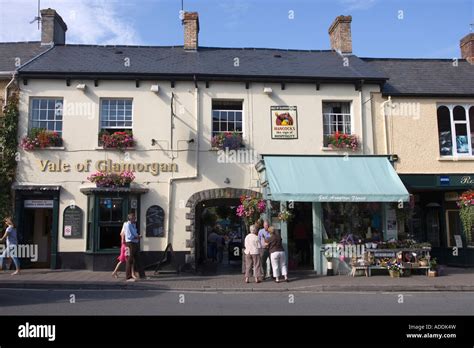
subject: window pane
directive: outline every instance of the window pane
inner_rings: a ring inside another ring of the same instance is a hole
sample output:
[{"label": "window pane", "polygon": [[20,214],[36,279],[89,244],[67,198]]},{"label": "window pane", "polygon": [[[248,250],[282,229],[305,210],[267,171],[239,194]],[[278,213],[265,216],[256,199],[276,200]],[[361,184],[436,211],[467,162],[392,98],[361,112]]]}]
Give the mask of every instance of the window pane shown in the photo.
[{"label": "window pane", "polygon": [[456,106],[453,111],[453,119],[456,121],[465,121],[466,119],[466,114],[465,109],[461,106]]},{"label": "window pane", "polygon": [[32,102],[32,109],[38,109],[39,107],[39,100],[37,99],[33,99]]},{"label": "window pane", "polygon": [[53,110],[55,109],[55,100],[51,99],[50,99],[48,100],[47,101],[47,108]]},{"label": "window pane", "polygon": [[122,221],[122,199],[113,199],[112,202],[112,221]]},{"label": "window pane", "polygon": [[448,156],[452,155],[452,134],[450,117],[450,113],[449,109],[445,106],[440,106],[437,111],[438,127],[439,140],[440,156]]},{"label": "window pane", "polygon": [[236,121],[242,121],[242,112],[237,112],[239,111],[235,112],[236,117]]},{"label": "window pane", "polygon": [[219,122],[213,122],[213,124],[212,131],[214,132],[218,132],[219,130]]},{"label": "window pane", "polygon": [[233,122],[235,119],[235,112],[228,112],[228,120],[229,122]]},{"label": "window pane", "polygon": [[234,131],[235,129],[234,123],[229,123],[228,126],[228,131]]},{"label": "window pane", "polygon": [[469,117],[470,127],[471,139],[471,143],[472,151],[471,153],[474,157],[474,106],[471,106],[469,110]]},{"label": "window pane", "polygon": [[225,111],[221,111],[220,114],[220,120],[223,121],[227,121],[227,112]]},{"label": "window pane", "polygon": [[242,122],[236,122],[235,129],[236,131],[241,132],[242,132]]},{"label": "window pane", "polygon": [[465,154],[470,152],[468,145],[467,127],[466,124],[456,124],[455,126],[456,138],[456,144],[457,152],[460,154]]},{"label": "window pane", "polygon": [[33,110],[32,113],[32,120],[38,120],[39,118],[39,110]]}]

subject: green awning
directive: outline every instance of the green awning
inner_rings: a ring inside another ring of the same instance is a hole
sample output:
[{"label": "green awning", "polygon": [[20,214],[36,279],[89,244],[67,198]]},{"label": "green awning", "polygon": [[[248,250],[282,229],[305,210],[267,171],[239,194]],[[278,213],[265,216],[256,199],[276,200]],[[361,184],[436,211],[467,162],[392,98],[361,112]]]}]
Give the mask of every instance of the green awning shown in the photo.
[{"label": "green awning", "polygon": [[343,202],[389,202],[408,201],[409,194],[392,166],[386,157],[352,157],[330,156],[264,156],[265,177],[270,189],[268,198],[277,201]]}]

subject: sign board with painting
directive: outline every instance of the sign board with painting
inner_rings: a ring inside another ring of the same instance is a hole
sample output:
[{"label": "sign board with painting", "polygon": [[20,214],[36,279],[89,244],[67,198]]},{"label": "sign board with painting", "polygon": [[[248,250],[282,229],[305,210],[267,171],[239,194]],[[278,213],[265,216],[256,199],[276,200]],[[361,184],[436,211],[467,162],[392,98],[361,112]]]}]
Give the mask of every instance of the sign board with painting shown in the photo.
[{"label": "sign board with painting", "polygon": [[462,239],[461,235],[454,235],[455,243],[456,243],[456,247],[461,248],[463,247]]},{"label": "sign board with painting", "polygon": [[146,213],[146,237],[165,237],[164,226],[164,221],[165,213],[162,207],[154,205],[149,207]]},{"label": "sign board with painting", "polygon": [[386,240],[395,239],[397,239],[398,235],[398,230],[396,214],[395,208],[391,207],[387,205],[386,212]]},{"label": "sign board with painting", "polygon": [[271,106],[271,135],[272,139],[298,139],[297,113],[297,106]]},{"label": "sign board with painting", "polygon": [[80,207],[74,206],[69,206],[64,210],[63,217],[63,237],[73,239],[79,239],[83,237],[83,213]]}]

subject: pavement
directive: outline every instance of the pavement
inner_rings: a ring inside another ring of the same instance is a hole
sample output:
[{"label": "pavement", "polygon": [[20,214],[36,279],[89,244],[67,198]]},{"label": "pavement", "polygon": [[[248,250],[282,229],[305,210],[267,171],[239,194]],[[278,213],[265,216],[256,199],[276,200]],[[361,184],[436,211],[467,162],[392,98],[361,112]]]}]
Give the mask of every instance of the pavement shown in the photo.
[{"label": "pavement", "polygon": [[289,273],[289,283],[284,282],[276,283],[270,279],[257,284],[252,281],[248,284],[244,283],[242,274],[236,273],[231,274],[197,275],[192,273],[170,274],[161,274],[155,275],[151,272],[147,272],[147,278],[136,282],[125,282],[123,271],[117,279],[112,277],[111,272],[102,272],[82,270],[68,270],[28,269],[22,270],[20,275],[12,276],[10,271],[0,271],[0,288],[37,289],[64,289],[145,290],[215,292],[214,291],[270,292],[352,292],[429,291],[447,291],[452,292],[463,291],[470,292],[474,291],[474,268],[451,268],[445,267],[440,277],[428,277],[424,275],[412,275],[408,277],[391,278],[384,272],[370,277],[360,276],[353,277],[347,275],[325,276],[316,275],[314,271],[302,271]]}]

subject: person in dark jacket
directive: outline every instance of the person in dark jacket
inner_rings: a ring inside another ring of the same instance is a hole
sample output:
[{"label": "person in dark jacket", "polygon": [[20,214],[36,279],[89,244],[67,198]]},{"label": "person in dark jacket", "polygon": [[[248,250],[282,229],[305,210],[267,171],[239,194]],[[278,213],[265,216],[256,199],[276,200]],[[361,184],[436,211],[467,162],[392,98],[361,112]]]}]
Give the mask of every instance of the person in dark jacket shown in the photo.
[{"label": "person in dark jacket", "polygon": [[270,232],[270,237],[266,241],[269,250],[272,267],[273,275],[277,284],[280,280],[280,277],[282,274],[286,282],[288,282],[288,275],[287,268],[286,255],[282,244],[282,240],[279,234],[275,231],[273,227],[269,227],[268,232]]}]

